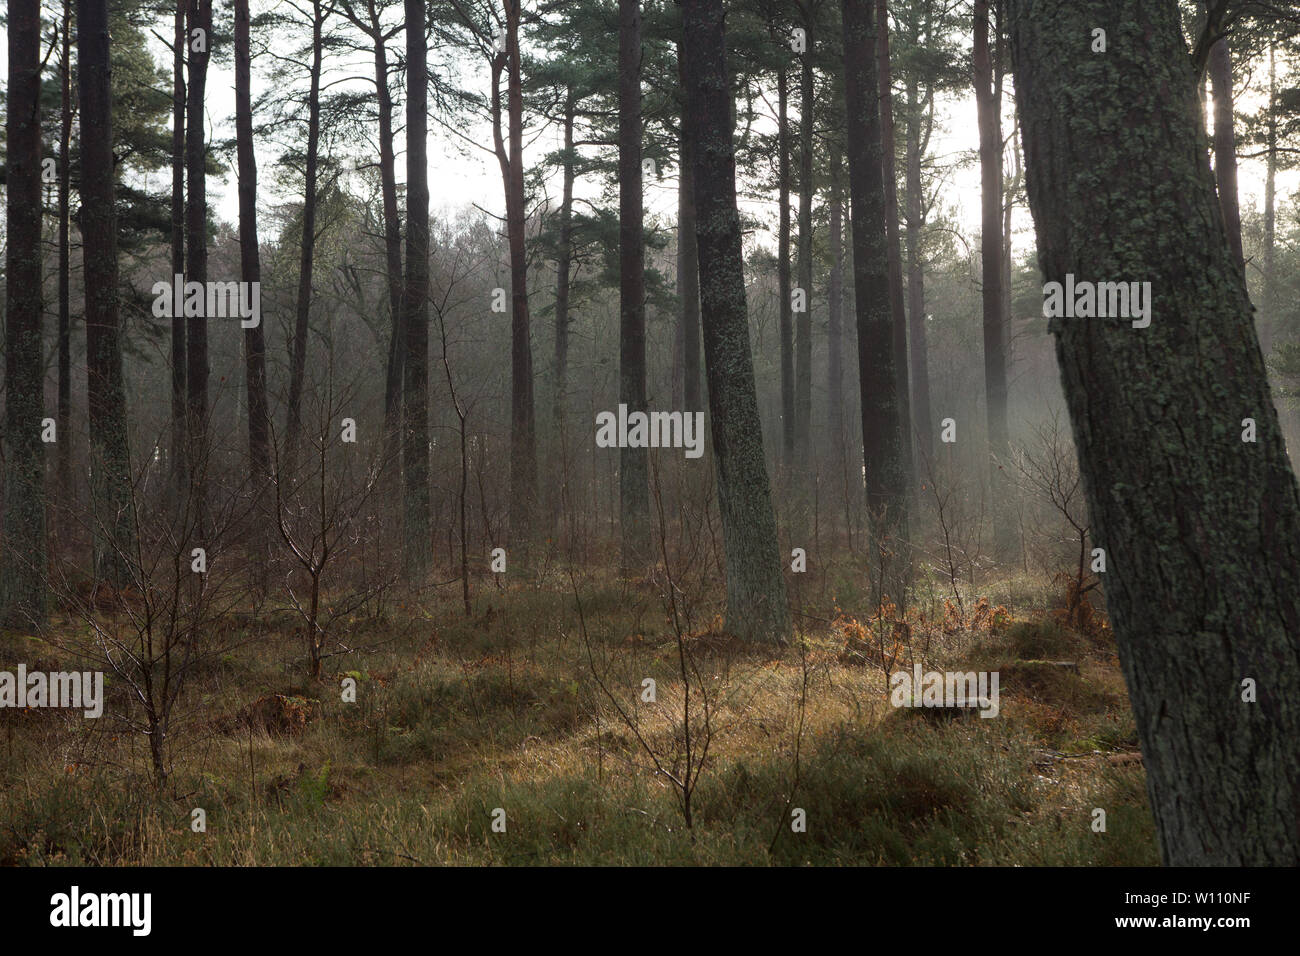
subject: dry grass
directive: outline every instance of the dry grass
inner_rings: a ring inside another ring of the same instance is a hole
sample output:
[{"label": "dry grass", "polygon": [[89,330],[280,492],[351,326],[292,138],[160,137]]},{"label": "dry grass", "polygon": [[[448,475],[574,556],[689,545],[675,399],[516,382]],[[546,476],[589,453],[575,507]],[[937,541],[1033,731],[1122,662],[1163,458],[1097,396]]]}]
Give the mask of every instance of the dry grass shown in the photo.
[{"label": "dry grass", "polygon": [[[472,620],[459,616],[455,597],[404,601],[393,620],[354,622],[345,641],[353,652],[330,658],[319,685],[304,677],[300,634],[273,630],[206,664],[186,689],[170,744],[173,772],[163,794],[152,791],[146,741],[124,731],[112,711],[130,705],[120,694],[98,722],[55,711],[0,711],[0,860],[4,864],[306,865],[355,864],[1155,864],[1157,858],[1140,763],[1108,762],[1106,754],[1137,750],[1119,666],[1103,635],[1080,635],[1054,619],[1051,608],[998,608],[1025,581],[1001,582],[959,622],[937,602],[877,621],[841,608],[816,620],[786,649],[750,648],[726,637],[716,621],[685,637],[697,672],[691,688],[696,755],[702,742],[701,707],[707,695],[711,741],[697,791],[694,826],[686,830],[671,783],[651,765],[647,745],[671,774],[683,766],[682,685],[675,632],[651,581],[630,585],[593,576],[578,587],[589,632],[585,642],[568,582],[553,574],[542,583],[481,591]],[[1003,699],[1000,718],[936,722],[889,705],[884,664],[908,669],[916,658],[928,669],[999,669]],[[27,635],[0,636],[0,668],[60,662],[57,652]],[[338,686],[347,675],[357,682],[357,702],[343,703]],[[1108,832],[1091,832],[1092,808],[1107,809]],[[641,702],[642,680],[656,680],[657,703]],[[808,831],[791,832],[789,812],[803,809]],[[206,811],[207,832],[191,832],[193,809]],[[1033,663],[1044,659],[1077,661],[1077,672]],[[637,734],[600,690],[602,682],[616,696]],[[496,808],[505,810],[506,832],[491,829]]]}]

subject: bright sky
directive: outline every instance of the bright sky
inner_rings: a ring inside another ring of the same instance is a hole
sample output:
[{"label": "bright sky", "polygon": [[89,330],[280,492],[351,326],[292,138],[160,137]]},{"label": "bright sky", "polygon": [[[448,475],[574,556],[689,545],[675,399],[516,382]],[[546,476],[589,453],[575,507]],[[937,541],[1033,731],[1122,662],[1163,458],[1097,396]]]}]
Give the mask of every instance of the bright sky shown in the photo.
[{"label": "bright sky", "polygon": [[[494,154],[471,147],[431,121],[429,146],[431,210],[434,215],[449,214],[472,203],[496,215],[504,215],[503,186]],[[931,152],[945,163],[974,152],[978,145],[973,94],[940,99],[938,109],[939,124],[931,139]],[[973,162],[951,170],[941,201],[951,208],[968,238],[978,234],[980,214],[980,181],[978,165]],[[233,69],[214,66],[209,79],[209,115],[218,122],[217,136],[233,135]],[[671,222],[676,216],[676,173],[646,182],[645,213]],[[1239,164],[1239,196],[1243,208],[1263,208],[1265,167],[1261,160],[1242,160]],[[238,212],[233,171],[225,184],[213,183],[209,188],[216,215],[233,222]],[[543,130],[525,149],[525,165],[529,167],[560,146],[560,129]],[[1033,245],[1032,220],[1026,208],[1018,208],[1013,215],[1013,245],[1017,257]],[[1237,109],[1254,113],[1266,98],[1258,84],[1268,80],[1261,69],[1252,76],[1252,86],[1238,92]],[[1278,174],[1278,203],[1300,187],[1300,171],[1289,171]],[[348,74],[370,75],[369,59],[354,64],[326,63],[336,77]],[[491,146],[490,125],[485,121],[464,127],[463,132],[475,142]],[[775,196],[767,204],[749,201],[745,211],[776,224]],[[1013,119],[1010,87],[1004,99],[1004,135],[1011,132]],[[595,199],[599,191],[598,183],[579,180],[576,191],[587,198]],[[274,152],[264,144],[259,152],[259,171],[266,170]],[[546,186],[554,201],[559,202],[559,171],[555,172]],[[489,74],[485,63],[477,73],[484,91],[488,90]],[[403,146],[399,135],[398,180],[404,180]],[[756,238],[766,244],[775,246],[774,232]],[[258,63],[254,64],[254,97],[259,93]],[[269,178],[258,172],[264,189]]]},{"label": "bright sky", "polygon": [[[430,120],[429,181],[433,216],[449,216],[472,203],[498,216],[505,212],[500,172],[492,153],[469,145]],[[975,150],[977,143],[973,95],[943,98],[939,103],[939,125],[931,140],[931,152],[947,161]],[[210,68],[207,95],[210,138],[233,137],[234,85],[233,64],[224,56],[225,64],[214,60]],[[951,170],[942,197],[970,237],[977,233],[979,221],[979,170],[975,163]],[[372,84],[348,77],[370,77],[372,68],[368,55],[327,61],[323,83],[372,90]],[[646,182],[646,213],[671,223],[676,213],[676,176],[672,174]],[[1260,160],[1242,160],[1239,166],[1239,190],[1242,207],[1263,208],[1264,166]],[[233,224],[237,217],[236,177],[232,168],[225,178],[209,181],[209,200],[216,216]],[[262,140],[258,145],[259,197],[260,206],[297,198],[271,195],[271,168],[280,147]],[[525,164],[529,166],[559,147],[560,130],[553,128],[538,133],[525,147]],[[1255,70],[1251,87],[1238,92],[1237,108],[1249,112],[1256,110],[1265,96],[1258,84],[1266,82],[1266,70]],[[1018,255],[1032,244],[1032,222],[1026,209],[1017,209],[1013,222],[1014,245]],[[469,141],[491,147],[490,128],[486,120],[459,126]],[[1279,203],[1300,186],[1300,170],[1278,175]],[[254,59],[253,99],[266,89],[266,58]],[[776,223],[775,197],[765,203],[750,202],[746,211]],[[485,92],[490,78],[484,62],[466,70],[464,79],[476,79]],[[164,169],[145,183],[149,189],[169,189],[170,172]],[[596,199],[600,187],[596,182],[579,180],[576,191],[587,199]],[[283,0],[253,0],[254,14],[275,7],[286,9]],[[398,181],[404,180],[404,144],[398,134]],[[558,170],[546,185],[555,202],[559,200]],[[1010,132],[1012,116],[1009,94],[1004,103],[1004,130]],[[155,42],[155,56],[170,70],[170,54]],[[5,44],[0,44],[0,73],[8,65]],[[391,46],[390,62],[396,60],[400,34]],[[775,244],[774,235],[755,237],[768,245]]]}]

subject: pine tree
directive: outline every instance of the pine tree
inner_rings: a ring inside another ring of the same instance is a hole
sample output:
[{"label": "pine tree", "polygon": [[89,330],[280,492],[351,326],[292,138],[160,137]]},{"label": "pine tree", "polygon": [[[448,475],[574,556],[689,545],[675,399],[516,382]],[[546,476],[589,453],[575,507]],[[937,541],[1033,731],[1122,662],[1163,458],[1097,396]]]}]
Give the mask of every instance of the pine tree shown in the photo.
[{"label": "pine tree", "polygon": [[[6,190],[5,453],[3,569],[0,573],[0,617],[7,627],[29,627],[45,620],[45,543],[44,446],[41,440],[43,361],[42,341],[41,158],[40,96],[41,82],[40,3],[36,0],[11,0],[8,9],[8,54]],[[81,74],[84,78],[87,64],[83,58]]]},{"label": "pine tree", "polygon": [[731,632],[757,640],[783,640],[789,636],[790,626],[757,405],[746,306],[740,224],[736,195],[731,93],[726,69],[723,0],[683,0],[685,74],[689,134],[695,149],[694,181],[706,370],[717,487],[727,573],[727,627]]},{"label": "pine tree", "polygon": [[123,378],[119,296],[118,243],[115,198],[116,173],[113,149],[113,111],[110,87],[110,44],[107,0],[78,0],[78,73],[82,165],[81,220],[86,298],[85,306],[90,447],[91,501],[94,518],[94,577],[119,588],[131,582],[136,561],[135,520],[128,441],[126,398]]},{"label": "pine tree", "polygon": [[427,45],[424,0],[405,0],[407,79],[407,252],[405,296],[404,424],[403,437],[404,493],[404,572],[409,582],[421,581],[433,562],[430,519],[428,334],[429,330],[428,279],[429,257],[429,191],[427,179],[427,114],[428,92]]},{"label": "pine tree", "polygon": [[[1169,865],[1296,865],[1300,860],[1300,766],[1294,758],[1300,728],[1300,497],[1272,403],[1245,282],[1224,232],[1200,109],[1196,74],[1183,39],[1176,0],[1010,0],[1010,37],[1025,155],[1028,195],[1038,237],[1039,261],[1045,280],[1150,281],[1150,326],[1136,329],[1129,319],[1055,319],[1052,325],[1096,545],[1106,552],[1106,600],[1137,725],[1162,858]],[[1106,29],[1106,53],[1091,53],[1093,30]]]},{"label": "pine tree", "polygon": [[876,17],[873,0],[842,0],[847,148],[851,204],[851,222],[866,500],[873,542],[871,582],[879,600],[888,597],[901,604],[907,575],[906,562],[899,550],[906,537],[906,493],[899,378],[896,372],[895,330],[889,295],[887,236],[880,226],[885,216],[881,124],[878,102],[876,54]]}]

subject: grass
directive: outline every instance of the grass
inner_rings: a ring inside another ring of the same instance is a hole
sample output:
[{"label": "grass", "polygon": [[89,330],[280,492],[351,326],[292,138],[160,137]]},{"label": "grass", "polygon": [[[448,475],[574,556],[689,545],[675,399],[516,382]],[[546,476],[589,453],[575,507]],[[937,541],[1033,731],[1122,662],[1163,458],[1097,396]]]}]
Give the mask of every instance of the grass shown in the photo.
[{"label": "grass", "polygon": [[[327,660],[330,672],[319,684],[303,676],[301,636],[290,628],[269,631],[209,660],[186,688],[169,745],[173,773],[160,794],[150,784],[148,745],[109,712],[97,722],[59,711],[0,711],[0,858],[5,865],[684,864],[725,865],[1155,865],[1158,859],[1140,762],[1114,765],[1104,755],[1138,748],[1118,663],[1104,633],[1081,635],[1062,626],[1046,606],[1000,611],[973,601],[967,621],[913,607],[903,639],[889,635],[898,668],[922,659],[927,669],[997,669],[1001,677],[1001,716],[937,721],[889,706],[886,675],[870,651],[876,632],[849,615],[807,614],[799,640],[782,650],[749,649],[726,640],[716,621],[691,633],[694,759],[702,746],[701,708],[708,697],[711,740],[693,797],[693,827],[684,826],[676,787],[654,768],[637,734],[678,778],[686,764],[681,712],[685,698],[674,631],[653,583],[592,576],[578,586],[588,631],[585,640],[568,582],[555,575],[542,581],[479,592],[472,619],[457,613],[457,600],[399,604],[387,620],[355,622],[347,653]],[[292,698],[308,716],[303,729],[280,733],[244,716],[268,694]],[[22,634],[0,635],[0,670],[35,661],[72,666],[51,647]],[[356,681],[356,703],[343,702],[340,685],[346,676]],[[1092,832],[1092,810],[1106,809],[1107,832]],[[989,587],[990,595],[1027,589],[1019,580]],[[643,679],[654,678],[658,701],[642,702]],[[196,807],[206,814],[205,833],[191,828]],[[836,606],[861,604],[841,587]],[[601,684],[636,724],[629,729]],[[1077,671],[1042,662],[1075,660]],[[123,695],[110,696],[113,709],[129,705]],[[800,810],[807,830],[790,829]],[[65,621],[62,644],[76,630]]]}]

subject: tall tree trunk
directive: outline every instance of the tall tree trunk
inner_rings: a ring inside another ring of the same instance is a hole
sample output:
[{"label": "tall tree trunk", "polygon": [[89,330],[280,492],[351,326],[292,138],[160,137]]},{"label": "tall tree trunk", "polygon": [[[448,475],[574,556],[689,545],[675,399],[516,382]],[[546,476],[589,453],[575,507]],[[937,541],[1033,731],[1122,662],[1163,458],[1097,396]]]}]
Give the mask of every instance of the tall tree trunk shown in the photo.
[{"label": "tall tree trunk", "polygon": [[[189,0],[176,0],[174,19],[173,60],[173,110],[171,166],[172,178],[171,205],[171,271],[173,277],[185,275],[186,217],[185,181],[187,156],[185,135],[186,109],[185,55],[187,46],[186,19]],[[178,499],[183,498],[188,480],[187,363],[187,321],[181,309],[171,319],[171,343],[172,429],[169,462],[174,491]]]},{"label": "tall tree trunk", "polygon": [[571,84],[566,90],[563,125],[562,191],[557,245],[554,354],[555,376],[552,412],[554,439],[558,444],[559,453],[552,465],[553,492],[550,509],[554,540],[561,540],[562,528],[570,503],[567,485],[569,477],[569,446],[567,425],[569,396],[568,376],[570,319],[570,285],[573,255],[573,236],[572,213],[575,177],[574,129],[576,118],[576,97]]},{"label": "tall tree trunk", "polygon": [[[698,256],[696,237],[696,204],[693,185],[694,165],[694,151],[683,99],[679,148],[679,167],[677,275],[677,288],[679,300],[679,338],[681,342],[682,408],[686,411],[703,411],[704,401],[701,392],[700,298]],[[678,44],[679,83],[685,96],[684,54],[681,40]]]},{"label": "tall tree trunk", "polygon": [[1277,83],[1274,45],[1269,43],[1269,85],[1270,97],[1267,115],[1266,138],[1266,172],[1264,196],[1264,214],[1263,287],[1260,328],[1262,349],[1266,359],[1271,355],[1276,327],[1277,281],[1275,268],[1276,256],[1276,178],[1278,162]]},{"label": "tall tree trunk", "polygon": [[[251,69],[249,0],[235,0],[235,74],[240,256],[242,281],[251,284],[260,284],[260,260],[256,219],[257,173],[254,149],[251,98]],[[266,390],[266,370],[264,329],[259,317],[257,325],[244,329],[250,475],[256,493],[260,494],[270,476],[269,423]]]},{"label": "tall tree trunk", "polygon": [[[1295,865],[1300,862],[1300,764],[1295,759],[1300,717],[1300,495],[1281,440],[1244,280],[1225,235],[1198,108],[1196,84],[1174,0],[1010,0],[1010,30],[1029,196],[1045,280],[1150,281],[1151,326],[1137,329],[1125,319],[1054,319],[1052,325],[1095,542],[1107,552],[1106,598],[1140,739],[1161,854],[1168,865]],[[1099,22],[1109,25],[1110,47],[1103,57],[1080,54],[1081,42]],[[1254,419],[1256,441],[1244,443],[1242,418]]]},{"label": "tall tree trunk", "polygon": [[[6,191],[5,451],[3,565],[0,575],[0,618],[7,627],[28,628],[46,620],[44,452],[40,423],[43,415],[42,280],[41,220],[42,214],[40,101],[40,5],[38,0],[10,0],[8,11],[8,55]],[[83,56],[80,73],[84,79],[87,63]],[[88,26],[84,19],[80,22],[83,35]]]},{"label": "tall tree trunk", "polygon": [[994,539],[997,550],[1005,555],[1013,544],[1013,527],[1001,506],[1006,501],[1006,484],[1003,470],[1009,457],[1006,319],[1003,294],[1002,187],[1002,138],[1000,116],[1001,100],[995,81],[990,42],[990,0],[974,0],[973,77],[977,110],[981,180],[981,262],[984,364],[991,493],[994,502]]},{"label": "tall tree trunk", "polygon": [[907,82],[906,189],[906,242],[910,372],[912,395],[912,421],[919,453],[927,461],[934,453],[934,422],[929,389],[927,331],[925,322],[924,261],[922,246],[923,213],[921,124],[926,110],[920,102],[918,81],[910,75]]},{"label": "tall tree trunk", "polygon": [[731,87],[726,73],[723,0],[683,0],[685,72],[689,134],[695,147],[694,180],[705,355],[712,439],[727,572],[727,629],[733,633],[756,640],[784,640],[790,628],[757,403],[746,307],[740,224],[736,199]]},{"label": "tall tree trunk", "polygon": [[[186,209],[187,281],[207,285],[207,259],[206,148],[204,122],[206,81],[212,38],[212,0],[190,0],[188,25],[189,75],[187,114],[186,161],[188,194]],[[199,315],[187,318],[186,348],[187,430],[187,479],[191,486],[192,503],[200,536],[207,528],[208,387],[209,366],[206,316],[201,309]],[[86,107],[84,98],[81,105],[84,123]]]},{"label": "tall tree trunk", "polygon": [[[619,123],[620,341],[620,404],[626,404],[629,413],[646,411],[646,342],[641,143],[642,139],[640,91],[641,33],[639,0],[619,0]],[[648,480],[648,451],[644,448],[621,447],[620,452],[620,484],[621,564],[625,573],[638,572],[651,558]]]},{"label": "tall tree trunk", "polygon": [[574,130],[576,107],[573,90],[571,86],[566,93],[564,120],[564,153],[562,179],[562,190],[557,257],[557,281],[555,307],[555,391],[553,403],[553,415],[558,435],[564,440],[568,398],[568,361],[570,314],[570,283],[572,267],[572,208],[575,177],[574,158]]},{"label": "tall tree trunk", "polygon": [[844,264],[843,241],[843,159],[839,141],[833,143],[830,161],[829,235],[830,270],[828,288],[828,363],[827,376],[828,398],[828,424],[833,461],[838,471],[843,470],[847,455],[844,416],[843,363],[843,280]]},{"label": "tall tree trunk", "polygon": [[877,45],[876,58],[878,73],[880,121],[881,128],[886,234],[888,258],[889,301],[893,328],[894,363],[897,377],[899,420],[904,438],[900,451],[905,480],[910,489],[913,438],[908,379],[908,334],[903,277],[897,185],[895,135],[892,102],[892,75],[890,61],[887,1],[875,0],[877,26]]},{"label": "tall tree trunk", "polygon": [[[1003,317],[1005,334],[1004,339],[1005,359],[1008,369],[1014,364],[1014,341],[1010,331],[1012,243],[1011,228],[1014,203],[1014,195],[1020,184],[1021,168],[1019,152],[1014,135],[1010,140],[1011,176],[1006,173],[1006,151],[1002,152],[1001,229],[1002,252],[1000,258],[1002,277],[1000,288],[1002,299],[1001,313]],[[1000,118],[1005,78],[1010,70],[1003,29],[1000,25],[995,35],[994,56],[994,73],[995,101],[999,106],[999,137],[1002,133]],[[1012,123],[1014,132],[1016,122],[1013,116]]]},{"label": "tall tree trunk", "polygon": [[403,463],[404,467],[404,572],[410,582],[420,582],[432,566],[431,505],[429,460],[428,307],[429,212],[429,192],[427,176],[427,128],[428,82],[424,0],[405,0],[407,56],[407,245],[406,284],[404,299],[405,327]]},{"label": "tall tree trunk", "polygon": [[892,557],[906,535],[906,489],[900,409],[894,330],[889,294],[887,236],[879,227],[885,217],[881,124],[877,98],[876,23],[872,0],[842,0],[847,146],[850,184],[852,241],[866,501],[873,539],[872,585],[878,599],[888,595],[901,604],[908,569]]},{"label": "tall tree trunk", "polygon": [[1222,218],[1230,247],[1239,266],[1244,270],[1244,261],[1238,193],[1238,184],[1233,99],[1233,77],[1231,56],[1227,40],[1220,39],[1211,47],[1208,66],[1214,105],[1214,169]]},{"label": "tall tree trunk", "polygon": [[504,0],[506,44],[502,62],[497,68],[496,77],[503,68],[507,77],[508,155],[501,144],[499,91],[498,82],[494,81],[497,149],[505,182],[507,227],[511,278],[512,321],[511,366],[511,489],[510,512],[511,542],[520,549],[528,546],[533,526],[536,494],[536,455],[534,405],[534,389],[527,282],[527,263],[524,238],[526,219],[522,149],[522,87],[519,44],[520,0]]},{"label": "tall tree trunk", "polygon": [[388,77],[387,40],[374,0],[367,0],[368,14],[368,28],[373,44],[379,132],[381,186],[384,221],[384,235],[391,332],[385,387],[385,423],[390,438],[399,434],[405,345],[402,300],[403,282],[401,228],[396,185],[392,114],[393,106]]},{"label": "tall tree trunk", "polygon": [[795,437],[796,431],[792,294],[790,247],[791,222],[790,213],[790,160],[788,102],[788,77],[786,65],[782,64],[777,73],[778,93],[778,197],[779,209],[777,262],[778,282],[782,425],[782,462],[781,473],[787,473],[795,460]]},{"label": "tall tree trunk", "polygon": [[[813,155],[815,112],[815,27],[817,4],[814,0],[805,0],[800,5],[805,38],[805,49],[801,57],[800,152],[798,226],[798,286],[803,292],[803,310],[795,318],[795,461],[801,472],[811,471],[812,339],[813,239],[812,207],[814,194]],[[800,524],[804,524],[801,506]]]},{"label": "tall tree trunk", "polygon": [[320,122],[320,82],[322,63],[322,33],[324,14],[320,0],[314,0],[312,7],[312,56],[308,102],[308,124],[300,259],[294,332],[291,348],[290,373],[287,406],[285,473],[291,481],[296,468],[301,429],[301,414],[310,326],[317,207]]},{"label": "tall tree trunk", "polygon": [[[828,331],[828,366],[827,370],[828,424],[830,435],[831,460],[838,483],[842,484],[844,509],[844,528],[849,549],[853,549],[855,485],[860,488],[860,475],[852,466],[845,420],[844,365],[844,274],[845,264],[844,241],[844,176],[842,142],[836,135],[832,140],[830,162],[829,232]],[[835,115],[843,115],[843,102],[837,98]]]},{"label": "tall tree trunk", "polygon": [[[92,508],[94,517],[94,577],[119,587],[129,583],[136,560],[133,501],[120,338],[115,186],[110,79],[110,45],[107,0],[77,0],[78,70],[82,169],[81,218],[86,296],[85,302]],[[39,402],[39,387],[33,397]]]},{"label": "tall tree trunk", "polygon": [[[71,365],[70,234],[70,157],[72,126],[71,39],[73,24],[71,0],[63,0],[62,11],[60,74],[60,111],[61,117],[58,168],[58,289],[57,364],[58,382],[56,419],[58,438],[56,449],[56,484],[60,501],[66,509],[72,498]],[[66,527],[68,522],[57,520],[56,526]]]}]

